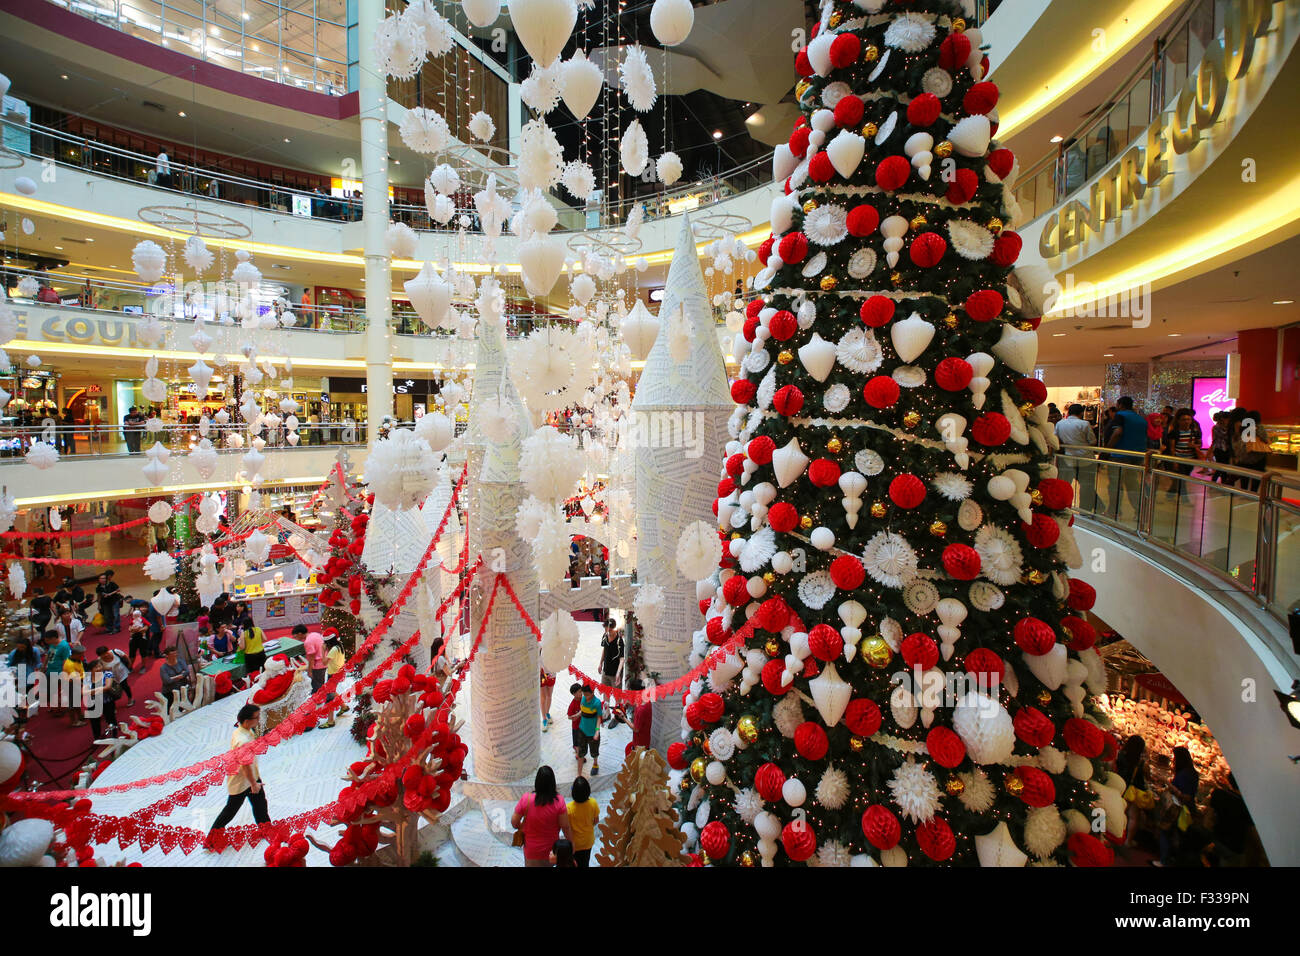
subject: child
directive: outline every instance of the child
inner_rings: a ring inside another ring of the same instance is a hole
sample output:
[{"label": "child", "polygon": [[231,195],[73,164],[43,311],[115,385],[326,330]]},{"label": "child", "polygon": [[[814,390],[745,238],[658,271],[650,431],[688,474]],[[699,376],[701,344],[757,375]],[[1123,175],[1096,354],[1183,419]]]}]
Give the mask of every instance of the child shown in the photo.
[{"label": "child", "polygon": [[553,845],[551,855],[554,861],[554,868],[572,868],[580,865],[574,861],[576,856],[572,842],[560,837]]},{"label": "child", "polygon": [[566,714],[571,722],[571,737],[578,769],[577,774],[581,776],[583,766],[585,762],[585,750],[580,728],[582,685],[574,682],[570,687],[571,700],[568,706]]},{"label": "child", "polygon": [[133,634],[137,632],[145,630],[146,626],[144,620],[142,610],[138,605],[133,608],[130,625],[130,630]]},{"label": "child", "polygon": [[[599,743],[599,732],[603,709],[602,702],[597,698],[591,685],[583,685],[580,704],[579,730],[583,739],[583,746],[579,757],[585,757],[586,750],[590,749],[592,760],[591,772],[594,776],[599,773],[598,761]],[[579,759],[578,775],[581,776],[583,760]]]},{"label": "child", "polygon": [[[324,632],[326,638],[324,646],[327,650],[326,661],[326,677],[327,681],[344,668],[346,659],[341,647],[341,643],[336,629],[330,628]],[[337,715],[347,712],[348,708],[344,706],[335,711],[331,711],[325,723],[320,726],[327,728],[335,726]],[[333,701],[336,696],[332,691],[327,693],[326,702]]]},{"label": "child", "polygon": [[569,817],[574,857],[578,867],[588,867],[591,850],[594,844],[594,828],[599,816],[598,803],[591,796],[590,784],[586,778],[580,776],[574,780],[571,792],[572,799],[567,806]]}]

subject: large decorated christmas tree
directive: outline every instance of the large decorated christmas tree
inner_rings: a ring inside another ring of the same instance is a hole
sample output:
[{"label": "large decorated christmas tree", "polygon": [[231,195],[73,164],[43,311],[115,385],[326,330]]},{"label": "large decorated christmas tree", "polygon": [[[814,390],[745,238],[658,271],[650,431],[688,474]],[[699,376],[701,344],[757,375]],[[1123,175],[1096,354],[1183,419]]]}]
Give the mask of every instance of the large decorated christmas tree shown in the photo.
[{"label": "large decorated christmas tree", "polygon": [[1104,832],[1123,828],[1122,784],[1105,768],[1114,746],[1087,694],[1105,686],[1093,629],[1083,618],[1095,595],[1065,571],[1077,556],[1069,526],[1072,486],[1056,478],[1043,386],[1034,376],[1037,319],[1023,317],[1010,278],[1022,245],[1012,226],[1014,157],[995,143],[997,94],[966,5],[952,0],[828,0],[808,45],[797,54],[799,121],[774,158],[775,176],[784,181],[736,353],[742,364],[716,506],[724,556],[695,659],[743,633],[745,646],[688,694],[682,743],[671,746],[668,760],[683,773],[678,803],[696,846],[715,864],[950,865],[1100,864],[1111,859]]}]

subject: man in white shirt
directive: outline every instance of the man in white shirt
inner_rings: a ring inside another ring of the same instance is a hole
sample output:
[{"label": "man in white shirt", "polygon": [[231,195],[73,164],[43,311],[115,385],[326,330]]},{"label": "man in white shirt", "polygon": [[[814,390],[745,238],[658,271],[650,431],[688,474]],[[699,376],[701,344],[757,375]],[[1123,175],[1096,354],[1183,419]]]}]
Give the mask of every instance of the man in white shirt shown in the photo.
[{"label": "man in white shirt", "polygon": [[[1062,452],[1057,457],[1058,477],[1065,481],[1078,480],[1079,486],[1078,502],[1081,510],[1088,512],[1096,510],[1095,489],[1096,466],[1092,461],[1092,455],[1079,451],[1062,448]],[[1093,428],[1083,417],[1084,407],[1078,403],[1068,406],[1068,416],[1057,422],[1055,430],[1058,439],[1062,445],[1095,446],[1097,441]]]},{"label": "man in white shirt", "polygon": [[164,149],[160,151],[156,159],[156,165],[155,169],[157,185],[166,187],[170,187],[171,179],[169,158]]},{"label": "man in white shirt", "polygon": [[84,624],[74,616],[72,610],[65,607],[61,612],[59,620],[54,626],[54,631],[71,645],[81,643],[80,638],[85,628]]}]

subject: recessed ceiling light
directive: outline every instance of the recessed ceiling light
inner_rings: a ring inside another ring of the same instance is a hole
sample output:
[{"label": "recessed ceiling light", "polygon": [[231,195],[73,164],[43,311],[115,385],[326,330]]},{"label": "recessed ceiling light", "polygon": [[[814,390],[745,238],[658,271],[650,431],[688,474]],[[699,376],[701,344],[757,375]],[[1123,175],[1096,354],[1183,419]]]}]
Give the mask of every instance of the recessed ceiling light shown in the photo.
[{"label": "recessed ceiling light", "polygon": [[1287,305],[1294,304],[1295,300],[1291,299],[1284,299],[1280,300],[1274,300],[1272,304],[1275,305]]},{"label": "recessed ceiling light", "polygon": [[247,12],[243,12],[242,17],[245,21],[247,21],[251,19],[251,15]]},{"label": "recessed ceiling light", "polygon": [[715,140],[720,140],[723,134],[722,134],[721,130],[715,130],[712,135]]},{"label": "recessed ceiling light", "polygon": [[286,137],[282,140],[286,143],[290,143],[290,139]]},{"label": "recessed ceiling light", "polygon": [[1114,353],[1105,353],[1104,352],[1103,357],[1113,357]]},{"label": "recessed ceiling light", "polygon": [[57,250],[62,251],[64,247],[63,247],[59,245],[56,245],[53,247]]},{"label": "recessed ceiling light", "polygon": [[69,78],[67,74],[61,74],[61,79],[66,80],[70,79]]},{"label": "recessed ceiling light", "polygon": [[1060,135],[1055,135],[1050,139],[1050,143],[1057,144],[1063,141],[1063,137]]},{"label": "recessed ceiling light", "polygon": [[92,242],[92,244],[95,240],[96,239],[89,237],[88,237],[84,240],[87,242]]},{"label": "recessed ceiling light", "polygon": [[1168,333],[1169,338],[1170,337],[1180,337],[1181,333]]},{"label": "recessed ceiling light", "polygon": [[178,111],[178,116],[182,118],[184,118],[188,115],[185,111],[181,110],[182,111]]},{"label": "recessed ceiling light", "polygon": [[1068,333],[1053,333],[1053,337],[1063,337]]}]

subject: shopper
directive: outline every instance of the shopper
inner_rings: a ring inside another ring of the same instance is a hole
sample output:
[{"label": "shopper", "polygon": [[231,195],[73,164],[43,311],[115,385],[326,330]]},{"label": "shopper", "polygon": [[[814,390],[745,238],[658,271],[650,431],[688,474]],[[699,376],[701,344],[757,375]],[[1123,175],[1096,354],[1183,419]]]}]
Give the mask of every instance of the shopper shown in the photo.
[{"label": "shopper", "polygon": [[156,185],[166,188],[171,188],[172,182],[171,170],[169,158],[164,148],[161,148],[156,158],[155,171],[155,181]]},{"label": "shopper", "polygon": [[1186,747],[1178,746],[1173,749],[1173,773],[1165,795],[1165,803],[1160,823],[1159,835],[1160,858],[1153,865],[1170,866],[1181,846],[1182,836],[1194,820],[1197,808],[1196,797],[1199,786],[1199,776],[1189,751]]},{"label": "shopper", "polygon": [[84,625],[74,614],[71,606],[61,606],[58,620],[54,626],[54,630],[71,644],[79,641],[85,629]]},{"label": "shopper", "polygon": [[513,827],[523,833],[524,867],[546,867],[550,865],[550,855],[556,840],[562,833],[567,840],[572,838],[571,826],[568,816],[566,802],[558,795],[554,771],[550,766],[542,765],[536,773],[533,791],[522,796],[515,806],[511,821]]},{"label": "shopper", "polygon": [[264,667],[266,658],[264,647],[264,634],[261,628],[254,625],[251,617],[244,617],[240,626],[239,648],[244,654],[245,675],[251,675],[260,670]]},{"label": "shopper", "polygon": [[[336,630],[328,629],[326,633],[325,645],[327,649],[327,677],[327,681],[332,678],[343,669],[346,663],[346,658],[342,650],[340,639]],[[344,706],[335,711],[333,709],[322,727],[334,727],[337,715],[347,712],[348,708]],[[335,692],[331,691],[326,694],[326,702],[332,702],[336,697]]]},{"label": "shopper", "polygon": [[128,453],[134,454],[140,452],[142,448],[142,442],[143,430],[146,419],[137,406],[131,406],[123,419],[123,434]]},{"label": "shopper", "polygon": [[604,628],[604,632],[601,642],[601,666],[602,682],[606,685],[612,687],[619,687],[619,674],[625,648],[621,630],[617,628],[613,620],[606,620]]},{"label": "shopper", "polygon": [[[1267,435],[1263,429],[1260,414],[1256,411],[1234,409],[1232,414],[1237,417],[1232,443],[1233,451],[1233,463],[1241,468],[1263,472],[1270,449]],[[1249,491],[1256,491],[1259,486],[1259,478],[1243,478],[1239,480],[1242,487]]]},{"label": "shopper", "polygon": [[97,741],[104,738],[105,728],[110,738],[117,735],[118,722],[116,708],[117,702],[123,695],[123,691],[113,675],[112,669],[97,658],[92,664],[86,681],[88,697],[86,711],[92,730],[92,740]]},{"label": "shopper", "polygon": [[[1093,455],[1078,448],[1068,451],[1064,449],[1057,457],[1058,477],[1067,482],[1078,481],[1079,491],[1077,500],[1079,508],[1086,512],[1094,511],[1096,506],[1095,489],[1096,465],[1092,463]],[[1096,446],[1096,436],[1092,427],[1084,418],[1084,407],[1078,403],[1068,406],[1068,416],[1055,423],[1055,433],[1062,446]]]},{"label": "shopper", "polygon": [[[212,832],[225,827],[234,817],[245,800],[250,802],[255,823],[270,823],[266,796],[260,774],[256,756],[249,762],[227,777],[227,802],[210,829],[207,845],[211,849]],[[230,750],[234,751],[254,741],[261,708],[252,704],[244,704],[237,714],[236,727],[230,740]]]},{"label": "shopper", "polygon": [[551,855],[554,868],[574,868],[580,865],[576,860],[576,853],[573,843],[566,839],[560,837],[553,845]]},{"label": "shopper", "polygon": [[43,588],[38,585],[32,587],[32,596],[29,602],[29,613],[32,626],[36,633],[41,633],[47,628],[53,616],[53,599],[45,593]]},{"label": "shopper", "polygon": [[556,680],[556,676],[545,669],[545,667],[540,667],[540,704],[542,719],[542,732],[548,731],[552,723],[550,713],[553,697],[553,692]]},{"label": "shopper", "polygon": [[[636,747],[651,747],[651,742],[653,707],[653,703],[648,701],[635,705],[631,719],[632,733],[631,746]],[[628,690],[639,692],[644,689],[643,682],[638,678],[633,678],[628,681]]]},{"label": "shopper", "polygon": [[1114,517],[1118,517],[1121,488],[1135,515],[1138,513],[1143,461],[1138,455],[1148,449],[1148,422],[1134,411],[1132,397],[1124,396],[1119,399],[1112,432],[1107,447],[1133,453],[1117,458],[1118,464],[1110,469],[1109,513]]},{"label": "shopper", "polygon": [[101,645],[96,648],[97,663],[108,670],[120,691],[125,695],[130,705],[134,705],[134,695],[129,683],[131,671],[128,658],[120,651],[112,649],[105,645]]},{"label": "shopper", "polygon": [[177,648],[175,644],[167,649],[163,665],[160,670],[160,676],[163,692],[170,703],[175,692],[180,691],[192,686],[194,682],[193,668],[187,663],[180,663]]},{"label": "shopper", "polygon": [[292,629],[292,635],[303,642],[304,648],[303,652],[308,664],[311,688],[313,694],[321,688],[325,682],[327,662],[323,636],[318,631],[309,631],[305,625],[299,624]]},{"label": "shopper", "polygon": [[595,839],[595,825],[599,817],[599,807],[597,801],[592,798],[590,785],[587,778],[579,776],[574,781],[571,791],[571,800],[566,804],[572,836],[572,849],[578,867],[588,867],[590,855]]},{"label": "shopper", "polygon": [[119,586],[114,582],[114,572],[110,569],[101,573],[95,590],[99,613],[102,617],[102,632],[116,634],[121,629],[120,612],[122,596]]},{"label": "shopper", "polygon": [[582,687],[582,696],[579,702],[579,731],[581,735],[582,743],[579,748],[578,775],[582,776],[582,769],[587,751],[591,753],[592,763],[591,772],[593,776],[599,773],[598,761],[600,742],[600,728],[602,720],[605,715],[602,702],[596,695],[593,687],[589,684]]},{"label": "shopper", "polygon": [[[1191,409],[1184,408],[1177,411],[1164,436],[1164,454],[1182,459],[1187,459],[1186,463],[1167,463],[1170,470],[1183,475],[1190,475],[1194,461],[1200,460],[1201,448],[1201,431]],[[1184,499],[1188,498],[1187,482],[1172,478],[1167,494],[1170,498],[1177,495]]]},{"label": "shopper", "polygon": [[43,668],[44,650],[30,638],[26,636],[19,636],[15,641],[15,645],[6,658],[6,665],[13,670],[24,669],[26,678],[25,685],[29,688],[37,681]]},{"label": "shopper", "polygon": [[86,672],[84,656],[85,652],[84,645],[72,644],[69,648],[69,657],[64,661],[61,684],[64,696],[62,701],[68,706],[72,727],[79,727],[87,723],[77,705],[75,695],[83,689]]},{"label": "shopper", "polygon": [[1225,785],[1216,787],[1209,799],[1211,845],[1205,850],[1208,862],[1217,867],[1250,867],[1268,865],[1255,825],[1237,786],[1234,775],[1229,773]]}]

